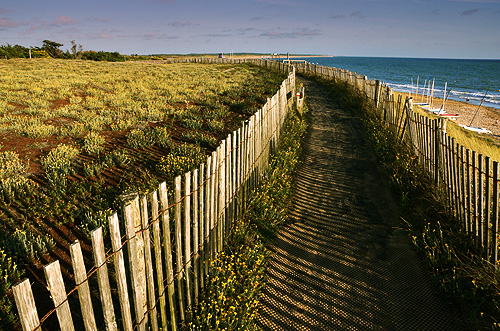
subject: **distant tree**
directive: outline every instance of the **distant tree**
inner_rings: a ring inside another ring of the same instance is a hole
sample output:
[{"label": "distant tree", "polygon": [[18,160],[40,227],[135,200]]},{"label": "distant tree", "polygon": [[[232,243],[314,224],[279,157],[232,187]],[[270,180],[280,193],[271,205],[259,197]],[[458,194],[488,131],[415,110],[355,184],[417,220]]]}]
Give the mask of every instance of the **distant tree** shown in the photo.
[{"label": "distant tree", "polygon": [[9,59],[10,58],[28,58],[29,56],[29,49],[25,47],[18,45],[13,46],[9,44],[4,45],[0,46],[0,57]]},{"label": "distant tree", "polygon": [[126,59],[126,57],[118,52],[112,52],[98,51],[100,52],[92,51],[84,51],[82,54],[82,59],[88,60],[101,61],[120,62],[124,62]]},{"label": "distant tree", "polygon": [[71,51],[72,54],[74,59],[80,59],[82,56],[83,51],[83,47],[80,43],[78,46],[75,42],[75,40],[72,40],[71,43],[72,44]]},{"label": "distant tree", "polygon": [[41,49],[46,51],[52,58],[62,58],[64,54],[62,50],[58,48],[64,45],[63,44],[48,40],[43,40],[43,44],[41,48]]}]

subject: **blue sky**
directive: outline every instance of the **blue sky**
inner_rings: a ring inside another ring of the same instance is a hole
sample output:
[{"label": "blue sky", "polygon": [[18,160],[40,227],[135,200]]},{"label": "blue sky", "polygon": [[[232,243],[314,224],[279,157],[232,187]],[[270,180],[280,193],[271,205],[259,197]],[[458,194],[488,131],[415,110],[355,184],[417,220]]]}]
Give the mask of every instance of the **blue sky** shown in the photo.
[{"label": "blue sky", "polygon": [[25,46],[41,46],[42,40],[47,39],[64,44],[63,50],[71,48],[70,40],[74,40],[85,49],[115,51],[125,54],[245,52],[321,54],[328,55],[418,57],[463,58],[487,58],[500,59],[500,0],[242,0],[85,0],[81,1],[67,0],[1,0],[0,5],[0,44],[19,44]]}]

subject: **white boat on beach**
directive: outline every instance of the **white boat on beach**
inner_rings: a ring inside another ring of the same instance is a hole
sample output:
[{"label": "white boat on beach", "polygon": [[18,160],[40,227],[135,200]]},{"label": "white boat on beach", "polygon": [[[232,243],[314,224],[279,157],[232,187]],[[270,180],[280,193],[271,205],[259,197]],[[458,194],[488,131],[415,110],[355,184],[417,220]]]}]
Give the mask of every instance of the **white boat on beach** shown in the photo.
[{"label": "white boat on beach", "polygon": [[452,120],[457,120],[455,119],[459,117],[459,114],[455,114],[447,113],[442,107],[440,108],[432,108],[429,104],[425,103],[418,103],[414,104],[417,105],[428,112],[436,115],[440,117],[443,117],[448,118]]},{"label": "white boat on beach", "polygon": [[475,132],[481,134],[492,134],[492,131],[489,130],[484,128],[472,127],[460,124],[459,124],[461,127],[467,130]]}]

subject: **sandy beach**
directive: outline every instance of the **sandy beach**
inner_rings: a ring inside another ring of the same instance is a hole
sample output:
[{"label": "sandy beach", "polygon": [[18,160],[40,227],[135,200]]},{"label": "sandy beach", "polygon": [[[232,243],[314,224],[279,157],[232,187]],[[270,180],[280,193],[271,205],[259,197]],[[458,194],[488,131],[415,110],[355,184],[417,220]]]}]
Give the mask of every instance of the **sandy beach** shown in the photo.
[{"label": "sandy beach", "polygon": [[[490,130],[495,138],[500,139],[500,109],[489,107],[475,105],[464,102],[452,100],[446,100],[445,106],[444,108],[447,113],[460,115],[455,122],[459,124],[463,124],[469,126],[484,128]],[[425,102],[425,96],[418,94],[411,94],[415,103]],[[443,99],[434,97],[433,100],[433,108],[440,108],[443,104]],[[409,95],[408,93],[394,92],[397,94],[401,94],[405,97]]]}]

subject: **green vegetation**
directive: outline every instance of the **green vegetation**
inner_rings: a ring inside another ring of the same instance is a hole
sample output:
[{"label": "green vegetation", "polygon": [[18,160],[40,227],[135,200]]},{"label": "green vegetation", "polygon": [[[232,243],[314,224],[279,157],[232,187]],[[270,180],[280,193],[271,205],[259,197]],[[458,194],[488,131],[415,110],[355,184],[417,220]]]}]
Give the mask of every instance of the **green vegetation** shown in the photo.
[{"label": "green vegetation", "polygon": [[109,52],[101,51],[97,52],[92,50],[84,51],[82,45],[77,45],[73,39],[71,42],[71,49],[64,52],[59,48],[65,45],[60,43],[48,40],[43,40],[41,47],[32,46],[30,47],[26,47],[19,45],[15,45],[13,46],[9,44],[4,45],[0,45],[0,58],[4,59],[27,58],[42,58],[65,59],[81,59],[97,61],[122,62],[130,58],[117,52]]},{"label": "green vegetation", "polygon": [[19,157],[18,153],[11,151],[0,152],[0,194],[5,201],[10,201],[16,197],[21,192],[27,190],[35,184],[29,179],[25,177],[27,166]]},{"label": "green vegetation", "polygon": [[83,140],[83,147],[82,147],[84,151],[90,154],[99,154],[103,152],[104,148],[103,146],[105,142],[105,138],[97,133],[91,131],[87,134]]},{"label": "green vegetation", "polygon": [[376,115],[373,104],[359,91],[344,83],[323,82],[331,88],[343,106],[357,112],[361,110],[366,131],[391,181],[394,190],[400,198],[400,215],[413,241],[426,261],[442,295],[461,310],[460,314],[464,317],[464,322],[470,323],[473,329],[499,329],[500,303],[500,274],[494,265],[477,256],[469,240],[459,228],[456,219],[447,213],[446,199],[438,194],[439,190],[434,185],[433,181],[422,172],[414,155],[407,147],[399,143]]},{"label": "green vegetation", "polygon": [[73,164],[79,152],[77,148],[61,144],[55,148],[50,151],[46,157],[42,159],[42,165],[45,171],[48,180],[50,184],[56,188],[63,188],[66,184],[67,176],[74,173]]},{"label": "green vegetation", "polygon": [[211,265],[210,273],[205,283],[206,287],[200,303],[193,313],[189,325],[189,330],[258,330],[254,320],[258,314],[257,307],[261,290],[265,284],[265,271],[268,255],[265,245],[271,241],[277,234],[280,226],[285,221],[289,205],[293,192],[293,174],[299,162],[301,153],[301,146],[300,142],[304,136],[307,125],[305,120],[293,112],[285,122],[277,152],[272,157],[270,166],[259,188],[255,190],[244,214],[235,224],[230,242],[226,249]]},{"label": "green vegetation", "polygon": [[[226,135],[236,129],[276,91],[285,76],[250,64],[232,65],[138,63],[134,62],[120,63],[46,59],[14,59],[4,60],[0,58],[0,246],[16,265],[40,264],[36,261],[42,254],[51,254],[54,245],[60,247],[70,244],[61,236],[55,244],[49,233],[75,229],[86,235],[95,227],[106,223],[106,215],[120,208],[119,195],[130,192],[145,193],[157,188],[161,181],[172,182],[174,177],[199,166]],[[19,280],[19,273],[12,275],[0,296],[4,297],[12,282]],[[8,327],[10,322],[1,315],[0,327]],[[196,120],[197,124],[185,125],[184,119]],[[242,103],[244,107],[231,107]],[[3,311],[10,309],[10,302]],[[14,269],[6,266],[6,272]]]},{"label": "green vegetation", "polygon": [[14,312],[14,306],[9,297],[4,294],[9,292],[11,287],[17,282],[18,282],[23,273],[19,269],[17,264],[13,258],[7,255],[4,251],[0,251],[0,294],[2,294],[0,298],[0,325],[11,325],[18,320]]}]

